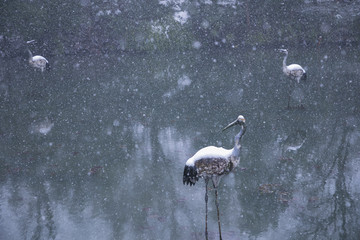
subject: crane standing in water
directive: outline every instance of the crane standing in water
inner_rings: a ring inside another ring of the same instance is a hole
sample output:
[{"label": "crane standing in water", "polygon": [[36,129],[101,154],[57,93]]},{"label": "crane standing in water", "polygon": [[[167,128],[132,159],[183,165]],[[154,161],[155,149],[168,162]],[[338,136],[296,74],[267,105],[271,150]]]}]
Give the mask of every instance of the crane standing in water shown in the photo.
[{"label": "crane standing in water", "polygon": [[298,64],[291,64],[287,66],[286,63],[286,62],[288,55],[288,50],[286,49],[279,49],[280,52],[285,54],[283,61],[283,70],[284,74],[294,79],[299,83],[300,81],[300,79],[306,80],[306,71]]},{"label": "crane standing in water", "polygon": [[[290,77],[291,78],[296,80],[299,85],[301,79],[305,81],[307,76],[306,75],[306,71],[298,64],[294,64],[286,65],[286,61],[288,56],[288,50],[286,49],[279,49],[280,52],[285,54],[283,61],[283,71],[285,75]],[[289,92],[288,104],[288,108],[290,108],[290,94]]]},{"label": "crane standing in water", "polygon": [[[42,72],[46,69],[44,68],[49,68],[49,64],[47,59],[44,57],[39,55],[33,56],[32,52],[28,49],[29,55],[29,64],[34,67],[36,68],[40,68]],[[28,43],[27,44],[35,42],[35,40],[31,40],[26,42]]]},{"label": "crane standing in water", "polygon": [[241,128],[239,133],[235,137],[235,146],[231,149],[226,149],[219,147],[210,146],[200,149],[195,155],[188,159],[184,167],[183,184],[190,184],[190,186],[195,185],[196,181],[202,176],[205,180],[205,205],[206,210],[205,221],[205,236],[208,240],[207,224],[208,208],[208,190],[207,186],[210,179],[211,179],[215,190],[215,201],[217,210],[217,214],[220,240],[222,239],[218,198],[218,193],[217,189],[222,176],[232,171],[238,164],[240,160],[240,150],[241,148],[240,141],[246,130],[245,118],[240,114],[236,120],[225,127],[223,131],[235,125],[240,125]]}]

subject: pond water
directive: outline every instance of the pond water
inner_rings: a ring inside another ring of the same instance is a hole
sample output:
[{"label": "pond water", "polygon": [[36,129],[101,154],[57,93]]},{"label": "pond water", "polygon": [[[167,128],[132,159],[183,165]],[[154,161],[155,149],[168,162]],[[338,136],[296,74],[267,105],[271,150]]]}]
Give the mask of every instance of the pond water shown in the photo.
[{"label": "pond water", "polygon": [[[0,60],[0,239],[204,239],[205,216],[204,181],[200,180],[195,186],[183,186],[182,179],[184,164],[198,149],[210,145],[232,148],[236,128],[221,133],[222,128],[242,114],[246,117],[247,131],[242,140],[241,162],[234,171],[222,179],[219,188],[219,196],[223,239],[357,239],[360,235],[359,187],[360,181],[360,94],[360,65],[358,49],[337,47],[289,49],[288,63],[299,63],[308,71],[307,81],[294,85],[282,72],[281,67],[283,56],[273,49],[255,48],[249,49],[239,48],[208,51],[202,48],[187,52],[159,53],[124,53],[102,56],[48,56],[52,69],[46,72],[36,71],[28,65],[25,58]],[[218,233],[214,191],[209,188],[209,239],[218,239]],[[291,108],[287,108],[289,92]]]}]

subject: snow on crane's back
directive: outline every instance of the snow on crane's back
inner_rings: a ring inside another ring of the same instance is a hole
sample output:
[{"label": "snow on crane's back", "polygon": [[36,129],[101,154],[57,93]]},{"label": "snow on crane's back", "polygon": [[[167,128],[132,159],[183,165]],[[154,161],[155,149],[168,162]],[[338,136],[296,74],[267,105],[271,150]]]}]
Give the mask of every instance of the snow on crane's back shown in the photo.
[{"label": "snow on crane's back", "polygon": [[48,63],[47,59],[41,56],[37,55],[35,56],[33,56],[32,60],[34,61],[38,61],[42,60],[46,62],[47,63]]},{"label": "snow on crane's back", "polygon": [[233,151],[233,149],[225,149],[221,147],[209,146],[199,150],[199,151],[195,153],[195,155],[188,159],[186,163],[187,166],[194,166],[195,162],[200,159],[209,158],[226,158],[230,157]]},{"label": "snow on crane's back", "polygon": [[286,67],[291,71],[296,70],[302,70],[305,74],[305,70],[298,64],[292,64]]}]

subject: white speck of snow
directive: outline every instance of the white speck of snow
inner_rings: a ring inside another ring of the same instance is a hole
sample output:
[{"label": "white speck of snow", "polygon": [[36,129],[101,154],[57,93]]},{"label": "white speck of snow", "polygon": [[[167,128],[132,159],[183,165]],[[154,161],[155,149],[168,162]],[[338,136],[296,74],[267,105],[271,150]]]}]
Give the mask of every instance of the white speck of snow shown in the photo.
[{"label": "white speck of snow", "polygon": [[96,15],[97,16],[103,16],[104,14],[104,12],[100,10]]},{"label": "white speck of snow", "polygon": [[205,29],[207,29],[210,25],[210,24],[207,20],[203,20],[201,24],[201,26]]},{"label": "white speck of snow", "polygon": [[74,63],[74,68],[78,69],[80,67],[80,63],[76,63],[75,65]]},{"label": "white speck of snow", "polygon": [[268,30],[272,27],[271,26],[268,22],[264,22],[263,27],[262,25],[263,29],[264,30]]},{"label": "white speck of snow", "polygon": [[183,25],[184,24],[185,24],[190,16],[189,15],[187,11],[182,11],[174,13],[174,20],[178,22]]},{"label": "white speck of snow", "polygon": [[299,173],[296,173],[296,178],[298,181],[302,179],[303,177],[302,173],[301,172],[297,172]]},{"label": "white speck of snow", "polygon": [[183,90],[185,87],[190,85],[192,81],[191,80],[187,75],[184,75],[178,79],[178,85],[179,89]]},{"label": "white speck of snow", "polygon": [[195,48],[196,49],[200,49],[201,45],[202,44],[198,41],[194,41],[192,45],[194,49]]},{"label": "white speck of snow", "polygon": [[114,120],[113,122],[113,126],[117,127],[121,125],[120,124],[119,120]]}]

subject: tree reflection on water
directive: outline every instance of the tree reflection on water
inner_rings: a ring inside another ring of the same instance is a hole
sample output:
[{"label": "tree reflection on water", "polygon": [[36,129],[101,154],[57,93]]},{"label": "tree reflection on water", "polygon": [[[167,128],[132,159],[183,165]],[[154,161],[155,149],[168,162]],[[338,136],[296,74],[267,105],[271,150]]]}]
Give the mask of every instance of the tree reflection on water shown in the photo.
[{"label": "tree reflection on water", "polygon": [[[182,186],[182,173],[186,159],[202,147],[209,145],[231,148],[235,133],[231,131],[224,133],[220,131],[228,121],[241,113],[247,118],[248,128],[242,144],[241,162],[234,172],[222,180],[219,196],[224,238],[230,239],[354,239],[360,235],[359,224],[359,151],[360,141],[358,104],[360,99],[356,91],[360,88],[358,68],[352,66],[352,73],[344,71],[339,65],[356,66],[356,53],[345,56],[339,54],[338,50],[300,54],[293,50],[295,56],[302,56],[309,67],[309,81],[301,87],[305,97],[304,109],[287,109],[288,80],[281,73],[281,62],[264,61],[264,64],[250,64],[260,59],[278,59],[273,50],[246,50],[238,48],[227,52],[175,54],[123,55],[120,62],[117,57],[102,59],[72,59],[74,67],[69,68],[60,57],[51,72],[45,72],[40,79],[37,74],[25,68],[15,71],[19,67],[16,60],[3,67],[3,76],[0,94],[0,153],[0,209],[2,214],[0,224],[0,239],[204,239],[204,189],[201,183],[191,188]],[[209,209],[209,236],[217,239],[216,211]],[[45,121],[50,125],[45,134],[33,130]],[[321,61],[326,53],[327,61]],[[208,201],[214,201],[211,193]]]}]

